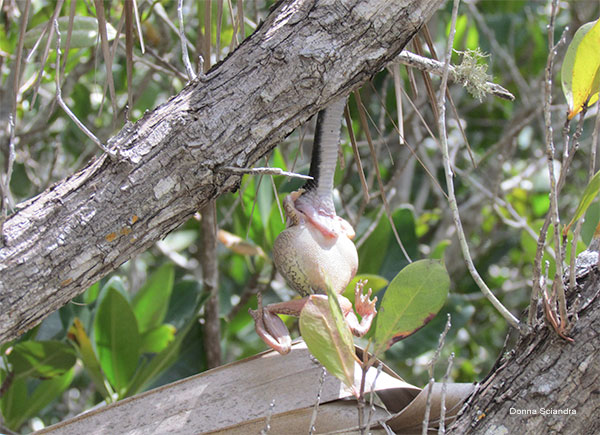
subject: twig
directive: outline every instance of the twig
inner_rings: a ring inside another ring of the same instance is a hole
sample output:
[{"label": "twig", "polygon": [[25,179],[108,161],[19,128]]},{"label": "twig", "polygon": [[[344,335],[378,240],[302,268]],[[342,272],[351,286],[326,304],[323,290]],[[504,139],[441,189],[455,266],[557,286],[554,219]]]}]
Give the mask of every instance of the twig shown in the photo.
[{"label": "twig", "polygon": [[243,175],[245,174],[256,175],[281,175],[296,178],[304,179],[309,180],[313,178],[312,176],[300,174],[292,172],[285,171],[280,168],[263,167],[253,168],[243,168],[237,167],[226,166],[217,168],[218,171],[227,172]]},{"label": "twig", "polygon": [[16,110],[20,85],[23,49],[26,30],[29,19],[30,12],[31,0],[27,0],[25,4],[25,9],[21,18],[22,19],[19,31],[19,39],[17,45],[14,71],[13,86],[13,98],[11,112],[13,115],[13,122],[16,122]]},{"label": "twig", "polygon": [[138,7],[137,0],[133,0],[133,10],[135,18],[136,26],[138,33],[138,37],[140,44],[140,50],[143,55],[145,52],[145,47],[143,35],[140,18]]},{"label": "twig", "polygon": [[269,403],[269,408],[265,422],[265,425],[263,429],[262,428],[260,434],[263,435],[267,435],[269,432],[271,428],[270,423],[274,410],[275,406],[275,401],[274,399]]},{"label": "twig", "polygon": [[325,367],[322,367],[321,374],[319,380],[319,386],[316,399],[313,408],[308,433],[311,435],[315,433],[315,425],[318,414],[318,409],[320,404],[324,383],[325,378],[327,373]]},{"label": "twig", "polygon": [[520,329],[521,325],[516,317],[510,313],[494,295],[479,274],[474,264],[470,254],[469,248],[463,228],[454,191],[453,176],[449,155],[446,129],[445,112],[446,89],[448,78],[448,68],[452,52],[452,46],[455,30],[456,11],[458,7],[458,0],[455,0],[453,8],[453,21],[451,27],[446,50],[445,69],[440,87],[439,101],[440,113],[438,120],[439,138],[442,151],[444,169],[447,187],[448,201],[452,214],[463,256],[470,274],[480,289],[486,296],[491,303],[508,322],[513,327]]},{"label": "twig", "polygon": [[[408,51],[404,50],[397,57],[398,62],[408,66],[440,76],[442,76],[444,69],[444,63],[433,59],[418,55]],[[483,83],[482,90],[503,99],[511,101],[515,99],[514,95],[509,91],[498,84],[488,81]],[[469,81],[469,77],[463,79],[458,76],[455,66],[449,64],[448,69],[449,78],[453,81],[464,85]]]},{"label": "twig", "polygon": [[[534,260],[532,294],[531,292],[528,320],[529,324],[533,323],[537,305],[537,298],[541,291],[541,267],[542,253],[546,240],[548,228],[551,222],[554,227],[555,248],[556,258],[556,270],[554,281],[561,282],[552,284],[557,287],[560,296],[562,286],[563,260],[564,258],[560,242],[560,218],[558,214],[557,196],[561,183],[557,183],[554,174],[554,153],[553,132],[550,107],[552,100],[552,72],[557,48],[563,41],[563,37],[554,45],[554,24],[558,6],[558,0],[553,0],[547,38],[549,51],[545,72],[545,81],[543,111],[546,134],[545,140],[546,144],[546,153],[550,183],[550,208],[538,237],[536,256]],[[564,287],[561,292],[564,300]],[[566,317],[566,307],[564,311]]]},{"label": "twig", "polygon": [[[564,157],[558,184],[557,191],[559,194],[566,178],[567,173],[575,154],[579,147],[579,139],[583,130],[583,125],[588,106],[586,101],[579,115],[579,120],[575,131],[573,135],[573,144],[569,147],[569,141],[565,139],[565,151],[566,157]],[[583,219],[579,219],[573,232],[573,237],[571,243],[571,250],[569,262],[569,289],[574,290],[576,282],[575,276],[576,264],[576,258],[577,254],[576,249],[583,222]],[[587,178],[591,178],[593,175],[594,162],[591,162]],[[566,247],[568,235],[563,230],[563,244],[565,247],[565,257],[566,255]],[[568,139],[568,130],[564,129],[564,133]],[[565,314],[566,312],[566,300],[565,302]]]},{"label": "twig", "polygon": [[[370,434],[370,428],[372,420],[374,410],[375,410],[373,403],[374,403],[375,392],[375,388],[377,380],[383,369],[383,365],[381,362],[377,367],[377,371],[374,379],[371,385],[369,401],[369,410],[367,419],[366,423],[365,432],[366,434]],[[370,367],[367,367],[367,371],[368,371]]]},{"label": "twig", "polygon": [[[445,343],[446,336],[451,326],[451,316],[448,312],[447,317],[447,321],[445,327],[440,336],[436,350],[429,364],[428,369],[429,380],[427,388],[428,388],[427,396],[425,413],[422,424],[422,434],[426,435],[429,427],[429,419],[432,403],[432,395],[434,380],[434,367],[438,360]],[[454,0],[454,7],[457,9],[460,0]],[[455,17],[453,21],[455,23]],[[452,35],[452,28],[451,33]]]},{"label": "twig", "polygon": [[195,79],[196,75],[193,70],[190,62],[188,50],[186,42],[187,40],[185,37],[183,15],[183,0],[178,0],[177,10],[179,22],[179,35],[181,43],[182,54],[182,58],[186,71],[189,80],[191,81]]},{"label": "twig", "polygon": [[[116,118],[118,111],[117,107],[116,94],[114,83],[114,79],[112,71],[112,67],[114,58],[114,52],[112,55],[109,48],[107,32],[107,25],[103,1],[99,0],[94,0],[94,4],[96,9],[96,14],[98,22],[98,30],[100,34],[101,46],[106,69],[106,77],[113,113],[113,123],[116,123]],[[99,109],[99,117],[104,105],[104,98],[105,92],[104,90],[102,102]]]},{"label": "twig", "polygon": [[3,245],[4,239],[3,226],[7,216],[8,208],[14,208],[14,201],[10,189],[10,182],[12,175],[13,166],[15,159],[15,124],[13,114],[9,114],[8,119],[9,129],[8,158],[6,164],[6,171],[4,177],[0,172],[0,211],[1,209],[0,218],[0,245]]},{"label": "twig", "polygon": [[[51,43],[53,35],[53,23],[57,18],[64,2],[64,0],[58,0],[54,11],[50,21],[48,23],[45,30],[48,34],[48,38],[46,42],[42,56],[40,69],[35,82],[34,86],[33,95],[31,103],[31,107],[33,107],[36,101],[40,87],[45,65],[48,58]],[[37,46],[37,42],[27,58],[26,64],[28,63]],[[40,41],[43,36],[40,36]]]},{"label": "twig", "polygon": [[454,352],[452,352],[448,359],[448,366],[442,382],[441,400],[440,405],[440,419],[438,431],[438,434],[441,435],[445,434],[445,424],[446,404],[445,404],[447,389],[447,385],[450,375],[453,364],[454,356]]},{"label": "twig", "polygon": [[95,143],[98,147],[112,158],[116,157],[116,153],[105,146],[77,117],[68,107],[62,98],[62,94],[60,84],[60,53],[61,35],[60,33],[57,18],[54,22],[55,31],[57,36],[56,47],[56,70],[55,74],[56,90],[56,99],[59,105],[83,133]]}]

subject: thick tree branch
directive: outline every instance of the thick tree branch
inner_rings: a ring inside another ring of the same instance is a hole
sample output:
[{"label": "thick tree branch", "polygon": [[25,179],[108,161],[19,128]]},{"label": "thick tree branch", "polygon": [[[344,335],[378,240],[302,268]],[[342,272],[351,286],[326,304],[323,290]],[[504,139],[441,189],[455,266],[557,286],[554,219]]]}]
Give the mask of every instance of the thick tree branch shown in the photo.
[{"label": "thick tree branch", "polygon": [[543,319],[541,305],[537,307],[533,332],[519,337],[519,341],[511,350],[505,349],[500,359],[487,378],[477,388],[448,433],[455,434],[508,433],[554,433],[567,434],[600,433],[600,416],[598,412],[600,404],[600,315],[599,305],[600,277],[597,268],[597,252],[584,251],[578,258],[577,290],[568,295],[569,316],[574,325],[569,334],[573,339],[573,344],[561,338],[550,329]]},{"label": "thick tree branch", "polygon": [[331,101],[354,90],[393,59],[444,0],[369,1],[341,1],[290,0],[282,2],[261,27],[223,62],[189,84],[177,95],[116,135],[108,144],[120,157],[114,161],[103,155],[82,170],[21,205],[18,211],[7,219],[4,226],[4,244],[0,250],[0,342],[15,338],[127,260],[150,247],[214,198],[237,187],[241,175],[219,169],[226,166],[249,167],[299,125]]}]

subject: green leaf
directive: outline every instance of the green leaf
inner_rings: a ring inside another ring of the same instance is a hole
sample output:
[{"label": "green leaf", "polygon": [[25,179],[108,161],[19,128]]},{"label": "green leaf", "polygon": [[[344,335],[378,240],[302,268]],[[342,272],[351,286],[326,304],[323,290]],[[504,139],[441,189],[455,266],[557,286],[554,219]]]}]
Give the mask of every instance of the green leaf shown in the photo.
[{"label": "green leaf", "polygon": [[598,98],[598,90],[600,83],[600,76],[599,72],[600,64],[600,20],[583,24],[577,31],[568,47],[561,69],[561,75],[563,91],[569,107],[568,119],[571,119],[582,110],[583,105],[587,102],[591,106]]},{"label": "green leaf", "polygon": [[597,196],[600,189],[600,171],[598,171],[591,179],[585,189],[581,198],[578,206],[572,219],[569,223],[563,230],[563,235],[567,234],[571,226],[584,215],[590,205]]},{"label": "green leaf", "polygon": [[79,318],[75,318],[72,326],[69,328],[67,336],[72,342],[77,350],[80,358],[83,364],[94,384],[97,390],[108,403],[112,400],[112,396],[103,373],[99,362],[90,340]]},{"label": "green leaf", "polygon": [[442,262],[435,260],[420,260],[410,264],[400,271],[387,288],[379,309],[375,332],[376,354],[388,348],[396,342],[409,336],[429,322],[443,306],[447,297],[450,283],[450,279]]},{"label": "green leaf", "polygon": [[389,281],[383,277],[373,274],[358,274],[353,278],[347,286],[343,294],[347,298],[352,301],[355,296],[355,287],[359,280],[367,281],[366,287],[370,288],[374,294],[386,287],[389,283]]},{"label": "green leaf", "polygon": [[[70,48],[81,48],[94,47],[99,39],[98,30],[98,23],[96,19],[92,17],[76,16],[74,18],[70,44]],[[27,31],[25,35],[24,44],[26,48],[32,48],[40,37],[47,26],[47,21]],[[65,50],[69,23],[69,17],[61,17],[57,19],[61,36],[61,48]],[[116,30],[107,21],[106,28],[108,41],[112,41],[116,35]],[[56,44],[56,36],[54,33],[50,48],[55,50]],[[47,33],[41,43],[43,47],[47,40]]]},{"label": "green leaf", "polygon": [[[25,420],[21,417],[26,414],[28,406],[27,388],[25,379],[13,379],[8,389],[0,399],[0,409],[6,426],[15,431],[17,431]],[[3,370],[0,369],[0,380],[2,383],[6,379],[7,373]]]},{"label": "green leaf", "polygon": [[582,227],[581,232],[581,237],[583,242],[587,245],[590,243],[594,235],[597,225],[600,221],[600,203],[594,202],[588,207]]},{"label": "green leaf", "polygon": [[58,341],[26,341],[15,344],[7,357],[17,378],[35,377],[42,378],[49,378],[62,375],[74,365],[76,361],[75,351],[71,345]]},{"label": "green leaf", "polygon": [[140,353],[140,342],[137,321],[129,303],[118,291],[111,287],[104,296],[98,308],[95,319],[94,326],[95,341],[101,366],[108,379],[119,393],[126,387],[136,370]]},{"label": "green leaf", "polygon": [[167,312],[170,297],[172,292],[174,280],[174,268],[172,263],[167,263],[154,272],[135,296],[132,303],[134,312],[137,319],[140,333],[144,333],[161,325]]},{"label": "green leaf", "polygon": [[432,259],[435,259],[442,260],[444,256],[446,249],[451,245],[451,241],[447,239],[443,239],[432,249],[430,255],[428,256]]},{"label": "green leaf", "polygon": [[175,327],[169,324],[163,324],[142,334],[141,341],[141,353],[158,353],[165,349],[168,345],[174,339],[176,330]]},{"label": "green leaf", "polygon": [[55,400],[70,386],[75,374],[75,369],[71,368],[66,372],[63,375],[55,377],[49,380],[42,381],[35,389],[29,397],[27,401],[27,410],[22,416],[23,422],[35,416],[48,405]]},{"label": "green leaf", "polygon": [[[391,228],[389,221],[384,214],[374,230],[363,245],[358,249],[359,259],[359,273],[376,273],[388,279],[392,279],[398,270],[402,268],[408,263],[397,242]],[[392,214],[392,220],[410,257],[413,258],[417,255],[417,250],[418,242],[415,230],[416,228],[413,209],[407,207],[395,210]]]},{"label": "green leaf", "polygon": [[191,317],[184,327],[178,333],[173,341],[163,350],[155,356],[146,364],[141,367],[137,372],[122,397],[127,397],[138,393],[144,389],[153,380],[176,361],[180,353],[181,346],[186,336],[193,326],[197,324],[197,317]]},{"label": "green leaf", "polygon": [[100,290],[100,282],[98,281],[87,289],[83,294],[84,301],[86,304],[90,304],[94,302],[97,298],[99,294]]},{"label": "green leaf", "polygon": [[301,311],[299,323],[301,334],[311,354],[332,374],[357,393],[354,387],[355,350],[351,332],[343,317],[338,298],[329,288],[328,296],[320,295],[311,295]]}]

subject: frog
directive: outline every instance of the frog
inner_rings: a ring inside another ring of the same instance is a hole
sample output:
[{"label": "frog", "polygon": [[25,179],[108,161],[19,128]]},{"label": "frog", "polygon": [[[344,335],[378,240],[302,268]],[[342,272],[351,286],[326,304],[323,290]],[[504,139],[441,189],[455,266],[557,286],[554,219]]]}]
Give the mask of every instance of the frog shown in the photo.
[{"label": "frog", "polygon": [[354,336],[361,337],[367,333],[377,312],[376,307],[377,297],[372,298],[371,288],[364,294],[364,282],[359,280],[355,286],[355,313],[351,301],[342,294],[355,276],[358,268],[358,254],[354,243],[355,231],[348,221],[337,215],[333,200],[333,177],[336,165],[342,114],[345,104],[345,98],[318,113],[317,124],[309,174],[312,178],[304,186],[285,197],[283,207],[286,217],[286,227],[273,242],[273,264],[289,286],[299,294],[301,298],[272,304],[263,307],[260,296],[257,310],[249,310],[255,321],[255,331],[267,345],[281,354],[287,354],[291,348],[291,338],[285,323],[279,318],[279,314],[299,316],[309,298],[327,298],[328,286],[336,294],[346,323]]}]

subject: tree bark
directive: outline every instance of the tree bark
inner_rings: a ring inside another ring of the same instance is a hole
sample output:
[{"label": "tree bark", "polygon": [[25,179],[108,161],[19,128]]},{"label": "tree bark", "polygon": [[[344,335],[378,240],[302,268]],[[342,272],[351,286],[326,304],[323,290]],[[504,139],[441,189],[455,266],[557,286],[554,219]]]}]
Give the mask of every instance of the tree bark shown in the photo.
[{"label": "tree bark", "polygon": [[[575,323],[570,335],[575,340],[571,343],[559,337],[541,318],[541,310],[538,310],[538,323],[531,334],[521,337],[513,349],[503,353],[503,357],[485,381],[480,384],[449,432],[458,434],[479,433],[509,434],[522,433],[600,434],[600,315],[599,302],[600,276],[597,269],[597,253],[594,253],[578,279],[577,289],[569,295],[570,317]],[[589,250],[578,258],[590,257]]]},{"label": "tree bark", "polygon": [[392,61],[444,0],[369,1],[289,0],[281,2],[260,28],[224,61],[190,83],[179,93],[132,125],[125,126],[107,145],[118,154],[114,159],[103,155],[78,172],[22,204],[5,223],[3,245],[0,250],[0,343],[17,337],[101,278],[175,229],[211,200],[238,187],[240,176],[223,169],[228,166],[249,167],[303,122],[334,99],[347,95]]}]

